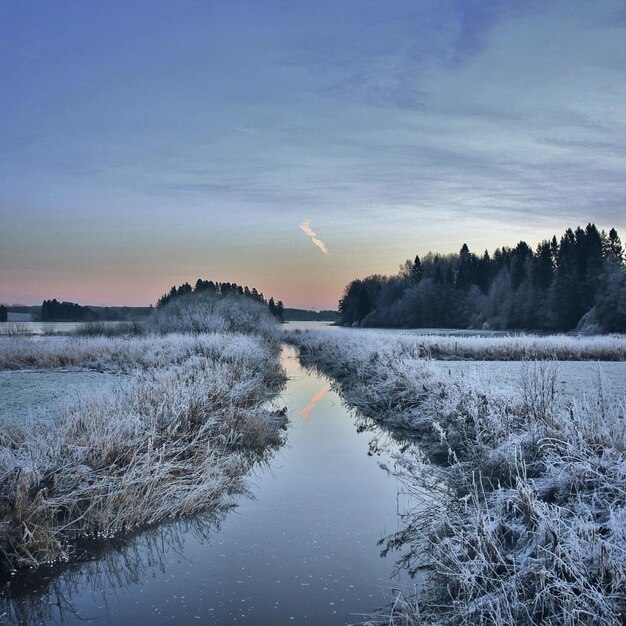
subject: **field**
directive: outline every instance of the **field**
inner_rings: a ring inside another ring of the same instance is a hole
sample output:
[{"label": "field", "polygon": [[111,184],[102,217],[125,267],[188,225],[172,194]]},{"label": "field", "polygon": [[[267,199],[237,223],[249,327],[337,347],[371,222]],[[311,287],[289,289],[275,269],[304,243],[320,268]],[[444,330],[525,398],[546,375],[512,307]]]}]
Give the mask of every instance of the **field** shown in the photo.
[{"label": "field", "polygon": [[[395,531],[382,537],[379,550],[392,557],[400,569],[425,580],[424,587],[397,593],[367,624],[591,624],[616,626],[624,621],[626,576],[626,341],[624,337],[434,335],[402,332],[330,328],[280,333],[275,323],[251,303],[179,302],[155,314],[140,327],[111,329],[91,326],[72,336],[8,337],[0,338],[0,387],[7,398],[1,415],[0,468],[2,474],[0,544],[4,574],[45,564],[80,560],[115,537],[122,541],[167,520],[182,518],[193,524],[195,513],[223,511],[233,496],[246,490],[246,475],[284,442],[287,414],[280,408],[297,384],[291,380],[285,396],[279,396],[287,377],[279,362],[280,337],[297,346],[301,364],[320,375],[301,382],[306,392],[298,417],[308,424],[322,424],[316,408],[330,385],[356,416],[357,432],[372,420],[380,426],[377,436],[394,438],[398,444],[385,469],[399,481],[412,507],[394,512]],[[296,435],[295,466],[309,479],[330,448],[328,429],[323,427],[307,445]],[[39,603],[27,593],[19,602],[5,604],[9,614],[46,612],[47,595]],[[305,533],[311,513],[287,502]],[[319,505],[343,511],[346,503],[336,496]],[[347,479],[351,471],[342,465],[330,480]],[[344,567],[330,558],[321,560],[333,573]],[[348,479],[374,485],[358,473]],[[282,517],[271,518],[280,536]],[[255,528],[259,520],[251,517],[246,528]],[[329,489],[322,480],[315,491]],[[351,420],[340,428],[353,431]],[[271,474],[264,483],[273,491]],[[298,546],[307,538],[296,534]]]}]

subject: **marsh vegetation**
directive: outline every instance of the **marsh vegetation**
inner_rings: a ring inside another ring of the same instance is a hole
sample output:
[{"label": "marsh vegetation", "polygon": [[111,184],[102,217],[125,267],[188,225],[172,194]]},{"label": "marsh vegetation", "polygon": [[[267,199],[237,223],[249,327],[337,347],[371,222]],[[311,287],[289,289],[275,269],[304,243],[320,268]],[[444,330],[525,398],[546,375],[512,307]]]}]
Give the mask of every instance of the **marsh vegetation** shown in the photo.
[{"label": "marsh vegetation", "polygon": [[[398,481],[381,470],[379,464],[393,465],[393,453],[400,448],[401,442],[371,421],[352,414],[329,388],[326,378],[301,369],[294,350],[284,347],[280,359],[289,381],[272,405],[289,407],[288,445],[268,448],[260,462],[255,462],[245,481],[250,493],[225,497],[223,502],[237,506],[214,525],[206,513],[182,517],[99,542],[97,551],[90,543],[90,559],[21,571],[12,578],[0,609],[16,621],[75,624],[96,615],[113,623],[185,623],[196,618],[212,624],[232,623],[245,618],[254,623],[286,624],[295,622],[340,626],[358,619],[380,600],[382,590],[401,584],[406,576],[396,570],[393,555],[381,560],[378,543],[384,528],[389,532],[397,527]],[[56,370],[45,370],[43,377]]]},{"label": "marsh vegetation", "polygon": [[273,321],[262,305],[239,302],[237,298],[212,303],[208,298],[201,302],[178,302],[170,313],[166,307],[147,323],[140,337],[85,337],[4,338],[0,345],[1,368],[79,368],[123,372],[127,375],[97,392],[79,395],[55,406],[44,419],[22,422],[5,417],[0,438],[0,507],[3,513],[0,528],[1,565],[4,571],[81,557],[84,540],[104,539],[174,517],[217,508],[225,495],[241,490],[243,477],[259,454],[269,446],[281,444],[286,418],[284,412],[267,409],[267,402],[276,395],[286,381],[279,362]]},{"label": "marsh vegetation", "polygon": [[[326,376],[347,406],[356,411],[357,432],[373,432],[367,455],[379,456],[381,439],[398,437],[390,456],[377,458],[400,485],[409,507],[388,506],[398,524],[375,525],[382,498],[372,489],[375,479],[370,475],[358,500],[372,518],[381,546],[358,544],[359,558],[381,553],[396,562],[395,571],[417,575],[424,584],[393,591],[391,604],[368,619],[371,624],[549,624],[576,623],[619,624],[624,612],[625,468],[624,388],[610,390],[601,365],[577,393],[563,396],[558,358],[570,367],[588,367],[575,361],[603,358],[619,369],[626,356],[624,337],[430,335],[360,329],[337,329],[281,334],[266,308],[256,302],[182,295],[161,308],[139,329],[127,334],[4,338],[0,344],[0,366],[6,370],[69,370],[114,373],[103,386],[46,409],[46,419],[5,420],[2,442],[2,542],[4,571],[94,556],[94,546],[124,546],[126,540],[173,518],[191,521],[193,513],[220,513],[232,495],[246,490],[245,474],[284,441],[286,416],[275,400],[286,379],[277,357],[282,336],[298,347],[301,363],[320,374],[305,383],[311,395],[299,413],[304,424],[328,392]],[[310,546],[305,561],[310,568],[326,534],[340,535],[329,526],[329,510],[336,508],[348,535],[327,549],[337,556],[356,547],[348,540],[356,531],[344,520],[349,500],[327,486],[350,484],[349,492],[358,496],[365,470],[354,459],[340,468],[329,459],[331,445],[326,442],[295,462],[296,475],[311,485],[311,506],[323,513],[315,535],[306,530],[317,517],[297,499],[303,483],[282,483],[281,518],[296,530],[291,545]],[[25,590],[6,603],[8,612],[43,613],[54,589],[68,607],[87,579],[82,572],[38,595]],[[284,554],[282,567],[293,573],[292,610],[349,581],[320,569],[323,588],[312,594],[297,581],[297,564]],[[355,593],[352,615],[307,608],[310,615],[327,615],[330,624],[364,620],[356,616],[378,604],[371,592],[373,565],[370,561],[362,584],[370,599]],[[493,368],[514,365],[515,381],[475,371],[467,359],[491,361]],[[266,513],[274,547],[285,531],[275,509]],[[338,600],[348,600],[360,574],[355,573]],[[262,573],[280,549],[273,547],[260,565]],[[324,560],[334,574],[348,564]],[[337,454],[345,454],[345,443],[337,443]],[[327,436],[336,432],[323,424]]]},{"label": "marsh vegetation", "polygon": [[[624,393],[610,395],[600,375],[582,397],[563,403],[556,385],[556,362],[549,360],[525,362],[517,387],[490,385],[488,380],[469,377],[450,379],[419,353],[419,338],[369,333],[299,333],[291,336],[300,349],[303,363],[330,375],[345,399],[367,417],[409,428],[419,435],[419,442],[399,455],[398,477],[432,509],[425,514],[423,506],[404,516],[404,526],[386,540],[385,550],[399,550],[401,564],[411,572],[426,571],[427,586],[414,597],[397,598],[388,611],[380,613],[370,623],[409,624],[621,624],[626,610],[626,554],[623,549],[626,529],[626,438]],[[544,356],[551,357],[550,340]],[[490,340],[474,339],[481,346]]]}]

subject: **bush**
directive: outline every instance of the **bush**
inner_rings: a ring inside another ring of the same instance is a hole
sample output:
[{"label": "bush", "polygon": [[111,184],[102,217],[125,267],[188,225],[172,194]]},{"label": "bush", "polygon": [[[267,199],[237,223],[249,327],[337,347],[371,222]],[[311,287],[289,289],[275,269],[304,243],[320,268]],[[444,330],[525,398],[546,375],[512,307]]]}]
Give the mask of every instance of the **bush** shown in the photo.
[{"label": "bush", "polygon": [[276,340],[279,335],[277,322],[264,304],[235,294],[223,297],[218,297],[208,292],[179,296],[153,312],[146,322],[146,330],[161,333],[181,332],[198,333],[225,332],[251,334],[258,334],[269,340]]}]

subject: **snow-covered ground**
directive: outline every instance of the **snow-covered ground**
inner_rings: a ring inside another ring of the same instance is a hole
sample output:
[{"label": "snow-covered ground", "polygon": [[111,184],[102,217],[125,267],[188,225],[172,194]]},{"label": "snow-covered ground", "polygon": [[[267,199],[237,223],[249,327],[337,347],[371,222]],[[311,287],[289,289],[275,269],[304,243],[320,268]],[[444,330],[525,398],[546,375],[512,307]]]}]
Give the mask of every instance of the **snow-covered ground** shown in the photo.
[{"label": "snow-covered ground", "polygon": [[117,380],[120,376],[92,371],[50,370],[5,370],[0,372],[0,421],[16,423],[29,416],[44,418],[54,412],[54,404],[60,401],[71,400],[79,395],[92,393]]},{"label": "snow-covered ground", "polygon": [[[623,396],[626,392],[626,361],[554,361],[557,391],[561,399],[566,402],[575,399],[580,400],[586,394],[595,394],[599,380],[603,382],[607,393],[613,396]],[[520,388],[522,381],[522,371],[525,365],[524,361],[475,361],[431,360],[431,364],[444,378],[448,376],[451,380],[474,379],[490,380],[493,385],[502,388]]]}]

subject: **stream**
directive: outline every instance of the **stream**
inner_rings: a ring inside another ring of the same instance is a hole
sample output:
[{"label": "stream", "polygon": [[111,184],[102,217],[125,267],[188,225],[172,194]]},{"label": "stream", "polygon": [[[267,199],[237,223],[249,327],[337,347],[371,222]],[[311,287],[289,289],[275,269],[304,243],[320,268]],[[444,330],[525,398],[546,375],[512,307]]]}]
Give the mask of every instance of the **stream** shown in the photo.
[{"label": "stream", "polygon": [[161,525],[104,551],[97,559],[39,576],[37,585],[31,584],[10,601],[10,610],[0,619],[32,623],[95,624],[297,624],[336,625],[362,621],[374,609],[387,603],[391,589],[411,587],[413,583],[402,573],[394,577],[395,554],[381,558],[379,540],[398,529],[398,513],[406,504],[398,482],[379,466],[393,464],[391,456],[399,445],[377,425],[357,430],[354,416],[342,403],[325,378],[300,367],[295,350],[285,346],[281,359],[290,379],[280,401],[288,406],[290,421],[286,443],[265,466],[259,466],[248,480],[253,498],[237,497],[237,506],[219,519],[202,515]]}]

